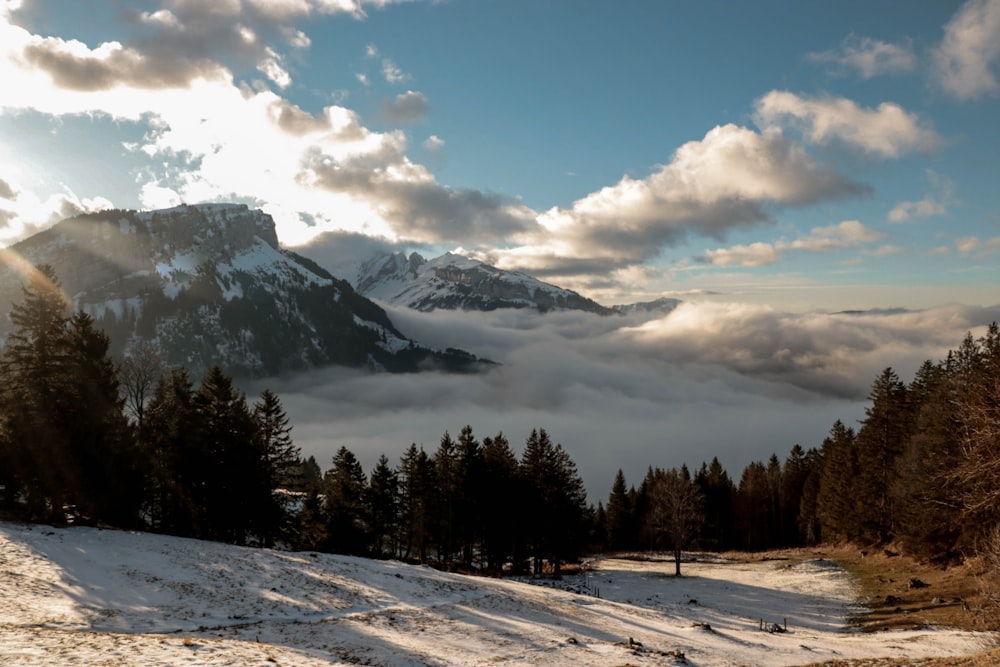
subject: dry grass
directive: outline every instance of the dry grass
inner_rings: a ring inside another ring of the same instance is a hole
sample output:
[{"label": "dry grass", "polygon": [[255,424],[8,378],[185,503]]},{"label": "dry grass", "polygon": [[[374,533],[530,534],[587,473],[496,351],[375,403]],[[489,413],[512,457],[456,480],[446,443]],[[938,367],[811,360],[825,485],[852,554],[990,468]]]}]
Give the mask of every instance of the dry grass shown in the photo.
[{"label": "dry grass", "polygon": [[[856,577],[868,610],[851,619],[862,631],[903,630],[940,626],[971,630],[996,630],[999,619],[980,612],[983,601],[980,586],[983,569],[980,563],[974,562],[944,568],[919,562],[891,551],[873,550],[866,553],[854,547],[837,547],[794,553],[791,558],[808,558],[821,557],[835,560]],[[806,667],[992,667],[1000,664],[1000,649],[994,648],[972,656],[905,660],[889,658],[815,663]],[[927,584],[914,586],[912,582]]]}]

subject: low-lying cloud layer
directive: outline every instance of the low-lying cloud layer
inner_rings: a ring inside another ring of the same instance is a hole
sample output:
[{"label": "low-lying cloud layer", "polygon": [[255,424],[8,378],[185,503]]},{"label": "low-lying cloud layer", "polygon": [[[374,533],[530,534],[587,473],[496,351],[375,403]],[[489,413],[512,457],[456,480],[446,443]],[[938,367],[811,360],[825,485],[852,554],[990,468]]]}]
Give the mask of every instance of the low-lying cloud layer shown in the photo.
[{"label": "low-lying cloud layer", "polygon": [[636,483],[649,465],[695,467],[716,455],[737,478],[746,464],[776,453],[783,458],[792,445],[818,446],[836,418],[853,426],[861,417],[871,382],[888,365],[908,379],[924,359],[940,360],[965,335],[1000,317],[1000,310],[956,306],[919,312],[827,313],[792,314],[745,304],[685,303],[664,318],[622,318],[568,312],[541,314],[525,311],[422,313],[406,309],[389,310],[401,331],[428,345],[460,347],[500,363],[492,372],[474,376],[364,374],[338,369],[267,381],[280,395],[293,422],[296,442],[326,467],[338,446],[349,446],[369,468],[382,452],[395,461],[413,441],[432,452],[445,429],[453,433],[469,423],[480,438],[503,430],[518,450],[531,428],[544,427],[573,454],[594,500],[605,495],[619,466]]}]

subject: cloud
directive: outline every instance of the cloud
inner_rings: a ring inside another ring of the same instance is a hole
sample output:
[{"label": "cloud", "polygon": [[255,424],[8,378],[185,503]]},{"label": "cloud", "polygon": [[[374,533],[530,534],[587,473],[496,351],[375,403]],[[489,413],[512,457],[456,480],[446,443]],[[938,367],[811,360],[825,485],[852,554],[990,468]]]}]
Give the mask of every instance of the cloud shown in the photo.
[{"label": "cloud", "polygon": [[888,214],[888,221],[896,223],[906,222],[915,217],[919,218],[944,215],[948,214],[948,207],[955,203],[954,190],[954,185],[950,180],[931,170],[927,170],[927,175],[935,192],[926,194],[923,198],[917,201],[904,201],[897,204]]},{"label": "cloud", "polygon": [[1000,237],[994,237],[983,240],[976,236],[968,236],[955,239],[955,244],[958,251],[964,255],[972,255],[982,257],[995,254],[1000,253]]},{"label": "cloud", "polygon": [[838,142],[879,158],[895,158],[910,152],[929,152],[940,146],[941,140],[935,129],[924,125],[916,115],[907,112],[898,105],[886,102],[873,109],[864,109],[849,99],[832,97],[808,98],[785,91],[771,91],[755,102],[755,121],[763,128],[786,127],[790,126],[799,129],[810,142],[821,145]]},{"label": "cloud", "polygon": [[0,179],[0,199],[13,200],[17,198],[17,193],[15,189],[4,179]]},{"label": "cloud", "polygon": [[944,91],[960,100],[973,100],[989,94],[996,94],[1000,87],[995,74],[992,70],[1000,56],[1000,0],[970,0],[962,6],[945,26],[943,39],[933,52],[935,81]]},{"label": "cloud", "polygon": [[640,479],[648,465],[697,465],[717,454],[733,475],[749,462],[776,452],[782,457],[794,443],[817,447],[836,418],[850,423],[863,417],[863,405],[873,379],[888,365],[908,379],[924,359],[940,360],[970,329],[977,333],[1000,315],[997,309],[950,307],[918,312],[901,311],[857,314],[787,313],[761,306],[686,302],[668,316],[651,318],[603,317],[571,312],[541,315],[524,311],[422,313],[389,307],[390,318],[403,332],[428,345],[461,347],[502,364],[489,373],[472,376],[367,374],[335,369],[266,381],[279,394],[295,428],[296,443],[325,464],[340,445],[350,447],[369,468],[383,451],[393,460],[412,442],[434,449],[441,434],[471,424],[479,438],[503,430],[518,451],[531,428],[544,427],[565,446],[578,464],[592,498],[605,495],[618,468],[623,468],[628,479]]},{"label": "cloud", "polygon": [[410,76],[402,71],[390,58],[383,58],[381,71],[385,80],[389,83],[400,83],[409,80]]},{"label": "cloud", "polygon": [[386,121],[394,123],[410,123],[424,119],[428,112],[427,97],[422,93],[410,90],[397,95],[394,99],[383,101],[380,107],[380,114]]},{"label": "cloud", "polygon": [[602,257],[621,264],[639,262],[656,255],[661,249],[692,235],[722,238],[728,231],[771,223],[769,205],[802,206],[833,198],[867,194],[871,189],[845,178],[812,159],[801,146],[785,138],[779,130],[771,129],[761,133],[731,124],[711,129],[702,140],[688,142],[677,149],[671,162],[658,168],[643,180],[625,176],[619,182],[579,199],[568,209],[550,209],[538,219],[551,235],[548,249],[539,249],[541,254]]},{"label": "cloud", "polygon": [[453,242],[457,239],[466,239],[478,243],[514,238],[537,228],[536,213],[512,197],[478,190],[452,188],[438,183],[426,168],[412,163],[404,157],[379,163],[365,154],[357,159],[337,160],[325,154],[314,154],[298,177],[300,184],[367,202],[385,222],[394,237],[425,243]]},{"label": "cloud", "polygon": [[869,228],[857,221],[844,221],[835,225],[814,228],[809,235],[790,241],[779,241],[775,243],[758,242],[748,245],[739,245],[728,248],[709,250],[696,258],[697,262],[723,267],[733,266],[750,267],[758,267],[777,263],[786,251],[797,250],[818,253],[858,247],[863,244],[875,242],[884,238],[885,234]]},{"label": "cloud", "polygon": [[430,135],[423,143],[424,149],[431,152],[440,152],[444,147],[445,141],[436,135]]},{"label": "cloud", "polygon": [[865,80],[881,75],[912,72],[917,67],[917,58],[910,43],[900,45],[851,34],[843,40],[839,49],[808,54],[807,58],[812,61],[833,66],[835,72],[850,70],[856,71]]}]

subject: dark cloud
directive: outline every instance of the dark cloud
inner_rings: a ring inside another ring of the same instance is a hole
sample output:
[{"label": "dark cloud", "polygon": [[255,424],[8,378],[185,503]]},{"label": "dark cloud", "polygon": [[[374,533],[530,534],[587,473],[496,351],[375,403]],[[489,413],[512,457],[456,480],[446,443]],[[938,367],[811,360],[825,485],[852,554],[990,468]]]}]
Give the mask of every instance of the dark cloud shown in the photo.
[{"label": "dark cloud", "polygon": [[370,155],[340,163],[321,155],[313,159],[299,179],[333,192],[344,193],[371,201],[400,237],[418,242],[482,243],[508,239],[513,235],[537,229],[536,214],[512,197],[473,189],[457,189],[439,184],[420,168],[413,168],[414,176],[408,180],[388,176],[384,156]]},{"label": "dark cloud", "polygon": [[845,314],[789,314],[757,306],[689,304],[662,318],[601,317],[577,312],[539,314],[525,311],[423,313],[394,307],[387,310],[400,330],[428,345],[460,347],[501,362],[493,372],[474,376],[365,374],[335,369],[267,382],[282,398],[292,420],[297,443],[326,467],[339,445],[348,446],[370,469],[381,452],[395,460],[412,441],[433,450],[441,434],[471,424],[480,438],[503,430],[519,450],[531,428],[544,427],[575,457],[593,500],[604,497],[619,466],[637,483],[648,466],[698,465],[716,455],[736,477],[749,461],[765,459],[774,451],[782,458],[794,444],[818,446],[836,418],[851,424],[861,418],[870,384],[886,365],[908,379],[924,359],[941,359],[966,333],[1000,317],[1000,309],[954,307],[918,312],[884,312]]},{"label": "dark cloud", "polygon": [[16,199],[18,194],[8,182],[0,178],[0,198],[12,201]]},{"label": "dark cloud", "polygon": [[422,120],[426,117],[429,109],[426,96],[419,92],[409,90],[398,95],[391,100],[384,100],[380,106],[380,113],[383,119],[392,123],[410,123]]},{"label": "dark cloud", "polygon": [[332,123],[327,115],[314,115],[283,99],[278,99],[270,105],[271,115],[275,122],[283,131],[296,136],[301,136],[312,133],[332,130]]},{"label": "dark cloud", "polygon": [[317,236],[307,244],[293,248],[294,252],[313,260],[336,276],[354,284],[356,277],[356,272],[361,263],[375,256],[412,250],[412,244],[403,245],[384,239],[351,232],[326,232]]}]

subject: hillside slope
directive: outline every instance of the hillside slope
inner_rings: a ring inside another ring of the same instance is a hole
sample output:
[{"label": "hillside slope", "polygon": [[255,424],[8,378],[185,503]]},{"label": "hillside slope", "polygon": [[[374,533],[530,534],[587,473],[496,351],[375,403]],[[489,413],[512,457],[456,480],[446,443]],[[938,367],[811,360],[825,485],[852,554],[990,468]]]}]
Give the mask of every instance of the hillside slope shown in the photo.
[{"label": "hillside slope", "polygon": [[[686,577],[666,576],[673,563],[603,560],[581,575],[558,582],[560,589],[513,581],[469,577],[401,563],[310,553],[292,553],[236,547],[164,536],[82,528],[61,529],[0,523],[0,662],[6,666],[79,665],[279,664],[288,667],[349,664],[406,665],[788,665],[850,657],[952,655],[973,652],[981,638],[975,634],[941,629],[863,634],[845,630],[855,591],[849,578],[829,561],[739,563],[722,560],[685,564]],[[759,620],[787,622],[787,633],[761,632]]]}]

